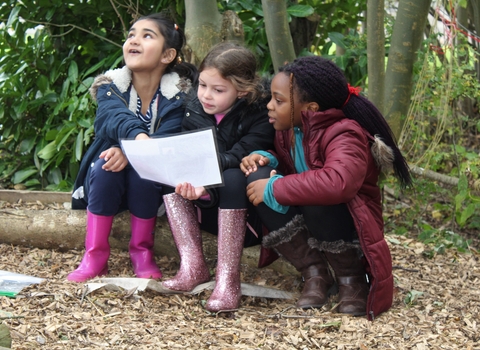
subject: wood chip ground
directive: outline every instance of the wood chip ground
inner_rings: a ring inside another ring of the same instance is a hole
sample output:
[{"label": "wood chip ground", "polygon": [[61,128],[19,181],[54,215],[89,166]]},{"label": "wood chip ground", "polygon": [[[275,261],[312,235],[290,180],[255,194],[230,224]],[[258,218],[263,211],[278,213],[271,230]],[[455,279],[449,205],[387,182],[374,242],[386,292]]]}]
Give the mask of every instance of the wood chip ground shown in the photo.
[{"label": "wood chip ground", "polygon": [[[65,276],[76,267],[81,259],[82,252],[61,252],[0,244],[0,269],[45,278],[45,282],[25,288],[16,298],[0,297],[0,318],[9,327],[13,340],[12,349],[247,349],[419,349],[480,349],[480,254],[476,251],[460,254],[453,249],[429,259],[423,254],[426,248],[422,243],[400,236],[387,236],[394,263],[395,294],[393,306],[389,311],[378,316],[373,322],[335,313],[335,297],[321,310],[299,310],[292,307],[295,300],[268,299],[243,297],[239,311],[218,315],[210,314],[203,307],[211,292],[207,291],[195,296],[185,295],[163,295],[150,291],[135,294],[131,291],[115,292],[101,289],[85,296],[85,285],[66,281]],[[267,268],[259,269],[242,266],[242,281],[268,286],[299,293],[303,287],[299,276],[285,276]],[[128,253],[113,249],[110,261],[110,277],[133,277]],[[165,278],[173,276],[178,268],[178,260],[157,257]],[[214,261],[209,262],[213,271]]]}]

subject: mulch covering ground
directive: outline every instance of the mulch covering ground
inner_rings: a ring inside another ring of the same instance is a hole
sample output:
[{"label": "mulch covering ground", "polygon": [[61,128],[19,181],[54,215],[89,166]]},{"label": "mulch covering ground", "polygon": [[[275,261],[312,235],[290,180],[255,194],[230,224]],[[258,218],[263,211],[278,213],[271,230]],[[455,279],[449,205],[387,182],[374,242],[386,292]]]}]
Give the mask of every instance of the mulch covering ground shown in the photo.
[{"label": "mulch covering ground", "polygon": [[[480,254],[476,245],[469,253],[459,253],[454,249],[430,258],[432,248],[410,238],[390,234],[386,236],[391,250],[394,268],[395,291],[392,309],[378,316],[372,323],[363,317],[346,316],[335,312],[336,296],[332,297],[327,305],[317,310],[300,310],[293,307],[296,300],[272,299],[243,296],[239,310],[231,313],[211,314],[203,308],[211,292],[207,290],[197,295],[163,295],[150,290],[136,293],[131,290],[113,292],[103,288],[86,295],[85,285],[66,281],[66,275],[77,267],[84,251],[62,252],[0,244],[0,269],[46,279],[43,283],[26,287],[16,298],[0,297],[0,320],[9,329],[12,337],[12,349],[247,349],[480,349]],[[300,276],[286,276],[268,268],[256,269],[242,264],[242,281],[275,288],[299,294],[303,286]],[[133,277],[128,252],[113,249],[109,263],[109,277]],[[167,279],[175,275],[179,265],[177,260],[158,256],[157,261]],[[216,261],[208,261],[213,273]]]},{"label": "mulch covering ground", "polygon": [[[13,340],[12,349],[161,349],[407,349],[480,349],[480,273],[478,253],[460,254],[453,250],[431,258],[424,257],[424,244],[399,236],[387,236],[393,257],[395,284],[394,306],[371,322],[362,317],[345,316],[334,312],[335,297],[321,310],[299,310],[292,307],[296,300],[286,300],[243,297],[240,309],[233,313],[215,315],[206,311],[203,306],[212,291],[205,291],[198,295],[162,295],[152,291],[137,293],[130,291],[116,292],[100,289],[86,295],[84,285],[65,281],[66,274],[74,269],[81,259],[82,252],[61,253],[56,251],[0,245],[0,269],[45,278],[45,282],[25,288],[16,298],[0,297],[0,314],[3,323],[9,327]],[[299,293],[302,286],[301,277],[281,275],[267,268],[259,270],[242,265],[242,281],[264,285]],[[132,277],[128,252],[112,250],[109,276]],[[166,277],[174,276],[179,263],[173,259],[159,258],[158,262]]]}]

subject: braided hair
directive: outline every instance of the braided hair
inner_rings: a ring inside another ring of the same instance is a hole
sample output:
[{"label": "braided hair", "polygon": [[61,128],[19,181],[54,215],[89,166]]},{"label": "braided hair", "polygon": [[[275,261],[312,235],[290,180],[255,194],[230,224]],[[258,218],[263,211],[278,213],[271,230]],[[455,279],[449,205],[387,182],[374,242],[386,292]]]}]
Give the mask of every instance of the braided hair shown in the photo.
[{"label": "braided hair", "polygon": [[317,56],[307,56],[298,58],[282,67],[278,70],[292,76],[294,81],[291,85],[300,102],[317,102],[321,112],[333,108],[342,110],[346,117],[356,121],[372,135],[380,137],[386,145],[392,149],[394,156],[393,165],[394,173],[403,187],[410,185],[412,181],[408,165],[396,144],[395,138],[391,129],[383,116],[373,103],[363,96],[351,92],[345,76],[339,67],[333,61]]}]

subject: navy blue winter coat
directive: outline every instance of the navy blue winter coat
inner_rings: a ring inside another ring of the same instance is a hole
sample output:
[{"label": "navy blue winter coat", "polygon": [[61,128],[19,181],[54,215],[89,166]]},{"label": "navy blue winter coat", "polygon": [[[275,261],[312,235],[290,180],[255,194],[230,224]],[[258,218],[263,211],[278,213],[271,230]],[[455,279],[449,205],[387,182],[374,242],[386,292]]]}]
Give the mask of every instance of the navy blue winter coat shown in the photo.
[{"label": "navy blue winter coat", "polygon": [[131,83],[131,71],[126,67],[122,68],[109,71],[96,78],[90,90],[91,95],[98,103],[94,125],[95,135],[94,141],[89,147],[82,160],[74,186],[72,197],[72,209],[86,209],[88,202],[88,187],[91,164],[98,159],[101,152],[115,146],[120,147],[120,139],[133,139],[140,133],[147,133],[153,136],[159,136],[181,132],[181,124],[184,112],[183,103],[186,94],[190,88],[189,82],[179,77],[177,73],[165,74],[162,78],[157,110],[153,112],[151,127],[148,131],[146,124],[135,115],[137,104],[137,94]]}]

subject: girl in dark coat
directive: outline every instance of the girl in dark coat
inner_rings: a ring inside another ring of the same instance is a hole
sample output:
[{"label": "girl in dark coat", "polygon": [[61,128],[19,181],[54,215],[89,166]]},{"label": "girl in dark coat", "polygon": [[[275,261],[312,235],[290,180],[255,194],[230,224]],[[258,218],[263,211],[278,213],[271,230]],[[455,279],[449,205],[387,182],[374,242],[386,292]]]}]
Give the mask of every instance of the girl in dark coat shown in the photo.
[{"label": "girl in dark coat", "polygon": [[[393,138],[392,133],[385,120],[372,103],[358,93],[358,89],[349,86],[341,70],[331,61],[317,56],[301,57],[281,68],[271,83],[272,100],[267,104],[269,120],[276,130],[275,152],[256,152],[244,159],[241,166],[248,178],[247,195],[271,233],[262,240],[265,247],[274,248],[301,272],[306,283],[296,306],[302,308],[321,307],[326,303],[329,295],[339,289],[338,312],[355,315],[368,315],[369,319],[390,308],[393,297],[393,282],[391,256],[384,237],[380,189],[377,182],[380,172],[393,166],[396,175],[404,186],[411,184],[409,169]],[[331,277],[329,265],[336,275]]]},{"label": "girl in dark coat", "polygon": [[72,196],[72,209],[87,209],[87,230],[85,244],[86,250],[80,266],[68,275],[67,280],[82,282],[91,278],[107,274],[110,249],[108,239],[115,214],[123,210],[129,210],[131,215],[131,226],[132,234],[129,246],[129,251],[135,275],[141,278],[161,278],[162,274],[156,264],[153,251],[155,223],[158,209],[162,200],[162,189],[158,184],[140,178],[134,169],[130,166],[119,145],[122,138],[139,139],[149,138],[150,134],[158,136],[179,132],[184,111],[183,100],[198,74],[194,66],[181,62],[179,55],[185,41],[184,36],[176,24],[158,13],[138,19],[132,26],[123,47],[123,53],[125,64],[123,68],[109,71],[95,79],[90,91],[98,106],[94,125],[95,139],[82,160]]},{"label": "girl in dark coat", "polygon": [[[196,97],[187,104],[182,125],[182,130],[193,130],[211,126],[215,127],[221,169],[223,173],[224,186],[215,188],[194,187],[187,183],[178,184],[173,193],[164,196],[165,207],[172,233],[181,258],[180,269],[174,278],[163,282],[164,287],[179,291],[190,291],[199,284],[210,280],[210,273],[203,254],[200,228],[218,235],[218,258],[215,288],[206,305],[206,309],[213,312],[238,308],[241,299],[240,280],[240,260],[245,241],[245,235],[247,227],[247,215],[249,203],[245,193],[246,179],[239,167],[242,158],[257,149],[268,149],[273,146],[274,129],[268,122],[266,105],[268,98],[264,96],[264,90],[257,77],[255,56],[246,48],[230,43],[224,43],[216,46],[209,52],[199,67],[199,85]],[[198,217],[194,208],[194,202],[202,216]],[[255,214],[253,206],[250,213]],[[249,218],[257,217],[253,214]]]}]

